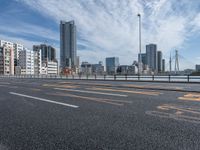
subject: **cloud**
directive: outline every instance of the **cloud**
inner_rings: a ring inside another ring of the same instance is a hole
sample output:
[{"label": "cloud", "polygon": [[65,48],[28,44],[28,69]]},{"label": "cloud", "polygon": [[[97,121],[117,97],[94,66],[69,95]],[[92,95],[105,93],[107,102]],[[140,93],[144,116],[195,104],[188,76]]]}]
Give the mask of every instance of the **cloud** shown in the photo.
[{"label": "cloud", "polygon": [[80,44],[78,53],[82,59],[94,62],[101,59],[101,60],[108,56],[119,56],[121,64],[131,64],[135,58],[137,60],[138,46],[138,22],[137,13],[141,13],[142,17],[142,37],[143,51],[145,51],[145,45],[149,43],[157,43],[159,49],[163,51],[165,55],[170,51],[176,48],[180,49],[182,46],[192,34],[200,29],[200,23],[199,25],[200,15],[198,8],[200,2],[196,1],[195,2],[186,0],[179,1],[175,0],[128,0],[122,1],[118,0],[112,1],[114,0],[72,0],[33,0],[29,1],[25,0],[18,0],[18,1],[39,12],[43,15],[54,19],[57,24],[62,20],[75,20],[79,39],[78,44]]}]

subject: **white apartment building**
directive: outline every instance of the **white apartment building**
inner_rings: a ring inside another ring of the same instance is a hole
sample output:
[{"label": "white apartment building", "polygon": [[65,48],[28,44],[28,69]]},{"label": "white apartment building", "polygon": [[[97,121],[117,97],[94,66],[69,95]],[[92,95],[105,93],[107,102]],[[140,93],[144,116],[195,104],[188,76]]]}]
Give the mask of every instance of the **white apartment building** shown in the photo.
[{"label": "white apartment building", "polygon": [[5,75],[14,75],[14,54],[12,46],[9,44],[7,44],[3,43],[5,44],[0,43],[2,45],[4,45],[0,47],[0,74]]},{"label": "white apartment building", "polygon": [[13,46],[14,50],[14,54],[15,66],[18,66],[19,62],[19,53],[21,50],[22,52],[24,48],[25,47],[21,44],[14,43]]},{"label": "white apartment building", "polygon": [[42,61],[41,50],[36,50],[38,51],[33,51],[34,53],[34,73],[35,75],[39,75],[42,74]]},{"label": "white apartment building", "polygon": [[33,75],[34,73],[34,52],[30,50],[26,49],[23,49],[25,50],[19,52],[19,64],[21,71],[20,71],[21,73],[19,74],[26,75]]},{"label": "white apartment building", "polygon": [[3,40],[0,40],[0,45],[1,47],[5,46],[9,47],[13,49],[14,48],[14,44],[11,42]]},{"label": "white apartment building", "polygon": [[54,61],[49,61],[47,62],[43,62],[42,64],[41,71],[41,75],[57,75],[58,73],[58,62]]},{"label": "white apartment building", "polygon": [[52,75],[52,74],[57,75],[58,73],[58,62],[54,61],[48,61],[47,64],[47,74]]}]

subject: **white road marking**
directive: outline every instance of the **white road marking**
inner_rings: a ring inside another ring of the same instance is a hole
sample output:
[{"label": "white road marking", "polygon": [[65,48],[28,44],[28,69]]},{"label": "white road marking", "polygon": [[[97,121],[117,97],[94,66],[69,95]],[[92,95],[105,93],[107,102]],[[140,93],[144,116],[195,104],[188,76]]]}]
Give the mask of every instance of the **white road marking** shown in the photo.
[{"label": "white road marking", "polygon": [[55,88],[53,89],[65,91],[77,92],[84,93],[97,94],[104,95],[115,96],[124,97],[128,97],[128,95],[114,94],[110,93],[106,93],[91,91],[80,90],[68,89],[59,88]]},{"label": "white road marking", "polygon": [[54,101],[42,98],[31,96],[18,93],[12,92],[8,92],[13,95],[14,95],[28,98],[37,100],[46,102],[56,104],[65,106],[74,108],[78,108],[79,106],[69,104],[65,103],[59,102]]},{"label": "white road marking", "polygon": [[0,82],[0,84],[11,84],[8,82]]}]

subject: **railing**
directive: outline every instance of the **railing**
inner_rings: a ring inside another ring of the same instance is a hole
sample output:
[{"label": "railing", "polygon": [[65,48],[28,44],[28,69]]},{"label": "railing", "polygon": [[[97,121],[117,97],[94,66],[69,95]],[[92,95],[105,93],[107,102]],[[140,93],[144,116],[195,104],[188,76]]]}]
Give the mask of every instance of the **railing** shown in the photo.
[{"label": "railing", "polygon": [[24,78],[43,79],[65,79],[84,80],[104,80],[123,81],[142,81],[161,82],[175,82],[200,83],[200,76],[188,76],[190,75],[184,76],[173,76],[175,75],[162,76],[154,75],[150,76],[130,75],[69,75],[65,76],[61,75],[0,75],[0,78]]}]

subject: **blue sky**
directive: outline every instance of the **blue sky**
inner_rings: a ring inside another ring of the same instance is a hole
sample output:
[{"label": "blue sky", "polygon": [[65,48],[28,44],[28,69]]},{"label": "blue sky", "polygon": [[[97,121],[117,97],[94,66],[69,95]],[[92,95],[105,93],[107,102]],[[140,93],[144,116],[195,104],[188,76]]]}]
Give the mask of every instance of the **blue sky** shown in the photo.
[{"label": "blue sky", "polygon": [[58,51],[57,56],[59,59],[59,24],[60,20],[75,20],[77,26],[78,42],[78,54],[81,58],[82,61],[88,61],[92,63],[96,63],[99,61],[104,61],[105,57],[116,56],[120,57],[120,64],[132,64],[133,60],[137,60],[138,46],[138,21],[137,14],[141,12],[142,18],[142,42],[143,52],[145,52],[145,45],[151,43],[155,43],[158,45],[158,49],[163,51],[167,63],[171,52],[173,54],[175,49],[178,49],[182,57],[180,57],[180,66],[182,69],[189,68],[194,68],[194,64],[200,64],[200,0],[183,0],[179,1],[175,0],[0,0],[0,39],[4,39],[24,44],[26,47],[31,48],[33,44],[38,44],[46,42],[56,47]]}]

